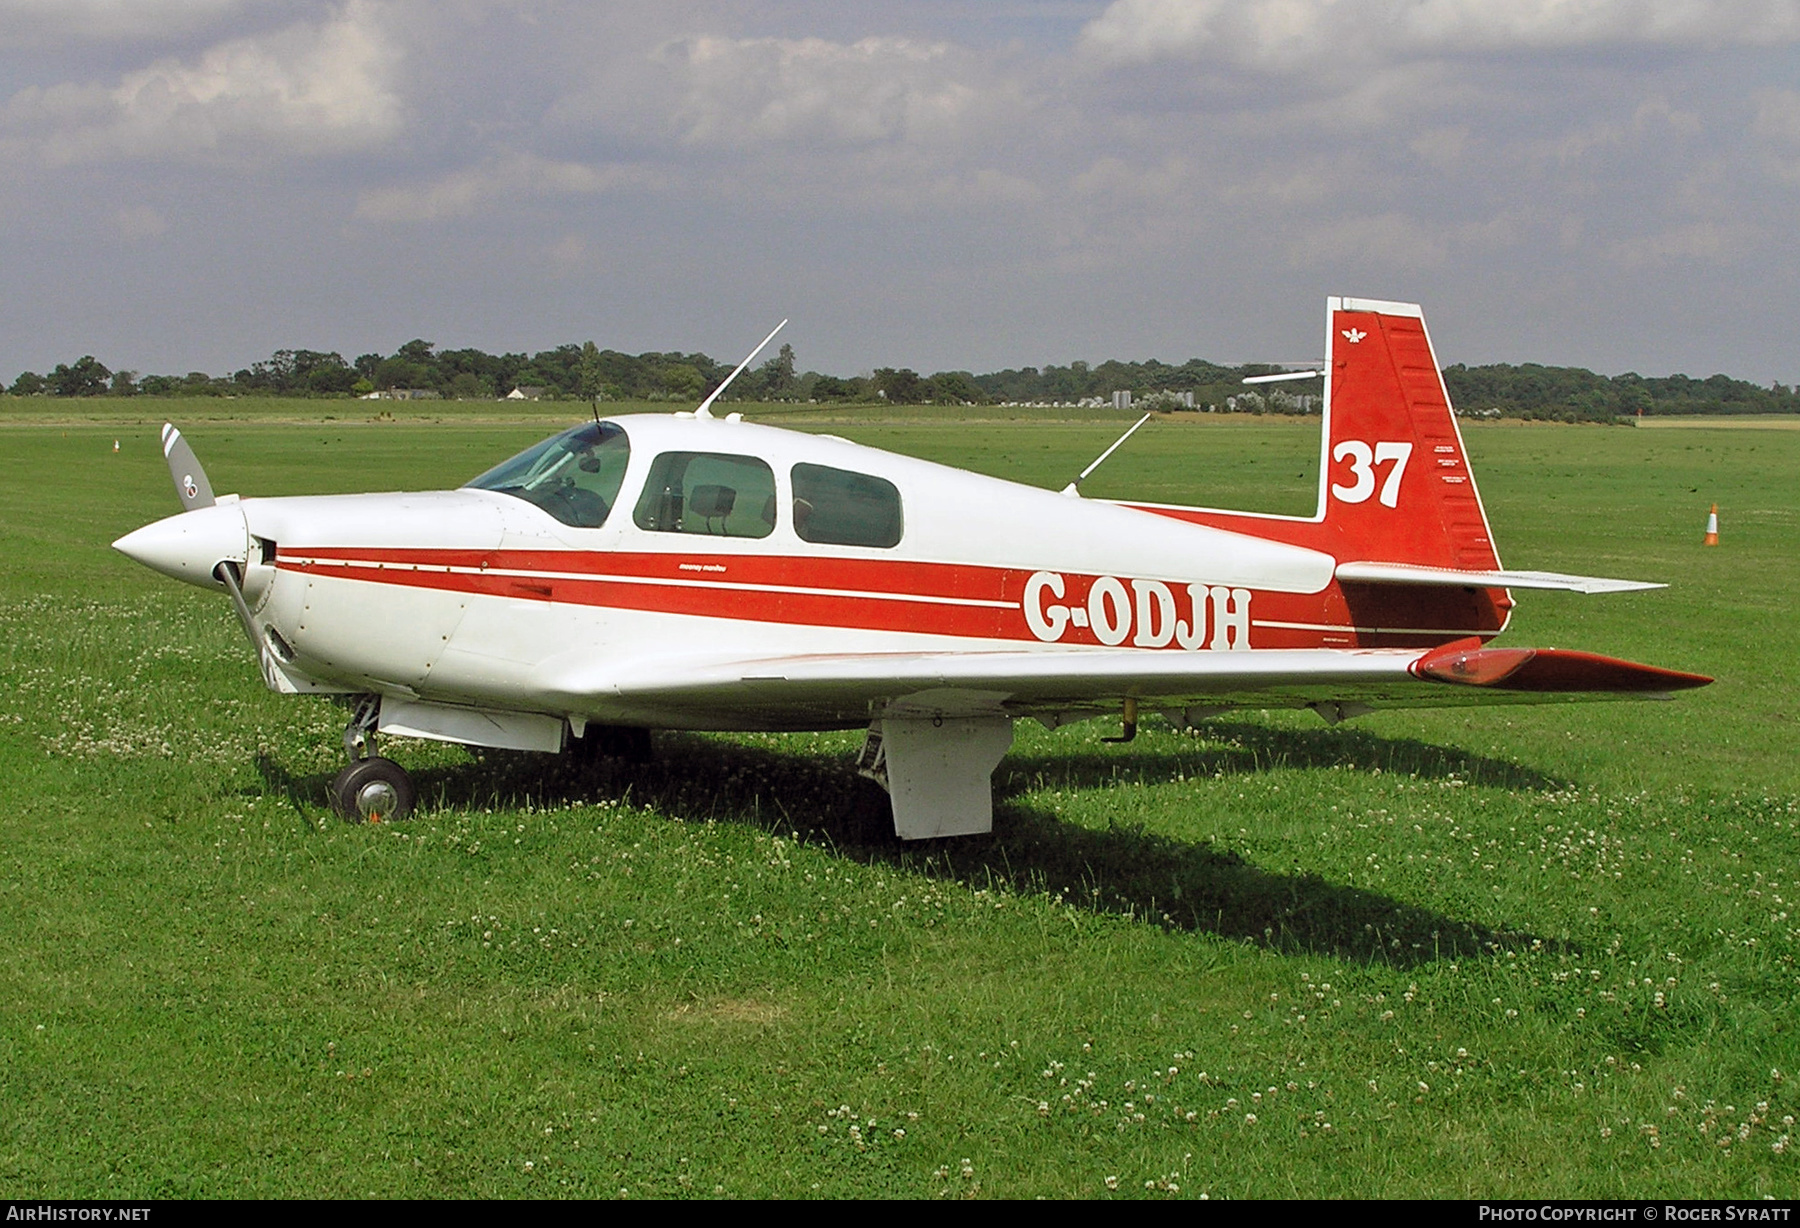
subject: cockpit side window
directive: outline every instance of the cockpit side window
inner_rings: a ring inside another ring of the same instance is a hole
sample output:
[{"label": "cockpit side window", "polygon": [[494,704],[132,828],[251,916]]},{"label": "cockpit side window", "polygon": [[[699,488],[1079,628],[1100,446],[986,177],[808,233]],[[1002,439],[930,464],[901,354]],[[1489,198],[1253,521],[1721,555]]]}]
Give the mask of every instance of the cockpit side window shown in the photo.
[{"label": "cockpit side window", "polygon": [[634,512],[634,522],[643,530],[741,538],[764,538],[772,532],[776,522],[776,494],[772,470],[766,462],[751,456],[694,452],[666,452],[655,459]]},{"label": "cockpit side window", "polygon": [[586,423],[541,442],[467,483],[466,487],[503,492],[533,504],[571,527],[595,528],[603,526],[619,494],[629,458],[629,441],[623,429],[613,422]]},{"label": "cockpit side window", "polygon": [[804,462],[794,466],[791,473],[794,493],[794,525],[797,535],[809,543],[889,548],[898,544],[903,533],[902,498],[893,483],[879,477]]}]

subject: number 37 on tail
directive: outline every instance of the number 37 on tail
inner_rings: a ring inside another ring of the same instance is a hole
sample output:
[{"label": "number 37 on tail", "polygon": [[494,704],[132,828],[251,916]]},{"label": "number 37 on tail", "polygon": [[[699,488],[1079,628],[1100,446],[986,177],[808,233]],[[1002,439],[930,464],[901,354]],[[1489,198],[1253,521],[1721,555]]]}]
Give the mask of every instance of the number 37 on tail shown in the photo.
[{"label": "number 37 on tail", "polygon": [[1059,724],[1118,714],[1127,740],[1144,710],[1184,724],[1236,708],[1313,708],[1330,722],[1382,708],[1663,696],[1710,679],[1577,651],[1485,646],[1507,626],[1514,590],[1624,591],[1657,585],[1502,568],[1419,309],[1406,303],[1329,299],[1320,497],[1314,516],[1291,517],[1079,497],[1003,481],[846,442],[695,411],[598,419],[561,432],[452,491],[267,498],[216,497],[186,441],[165,426],[164,447],[185,511],[120,538],[116,548],[159,572],[228,595],[272,690],[349,699],[348,764],[333,783],[333,804],[350,819],[405,818],[414,797],[405,769],[368,751],[376,733],[536,751],[645,749],[648,730],[868,730],[858,765],[889,790],[898,837],[912,839],[984,833],[992,827],[991,777],[1021,717]]}]

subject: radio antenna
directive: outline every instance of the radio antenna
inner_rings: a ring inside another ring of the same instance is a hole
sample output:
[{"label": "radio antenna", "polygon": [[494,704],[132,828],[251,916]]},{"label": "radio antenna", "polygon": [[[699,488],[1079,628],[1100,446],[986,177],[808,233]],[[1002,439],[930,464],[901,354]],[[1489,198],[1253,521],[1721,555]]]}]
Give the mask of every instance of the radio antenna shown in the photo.
[{"label": "radio antenna", "polygon": [[711,419],[710,406],[767,345],[788,322],[785,317],[768,335],[702,403],[693,413],[696,418]]},{"label": "radio antenna", "polygon": [[1153,416],[1153,412],[1146,412],[1140,419],[1060,492],[1068,497],[1079,497],[1079,484],[1093,472],[1146,422]]}]

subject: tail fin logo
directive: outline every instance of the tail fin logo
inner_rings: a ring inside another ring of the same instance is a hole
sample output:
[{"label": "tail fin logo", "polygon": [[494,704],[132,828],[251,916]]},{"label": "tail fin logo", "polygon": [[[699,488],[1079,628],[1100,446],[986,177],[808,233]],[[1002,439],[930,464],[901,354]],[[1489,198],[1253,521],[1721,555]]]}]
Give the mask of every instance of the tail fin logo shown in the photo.
[{"label": "tail fin logo", "polygon": [[1365,331],[1353,328],[1346,330],[1342,330],[1342,334],[1349,343],[1354,344],[1360,343],[1367,335]]}]

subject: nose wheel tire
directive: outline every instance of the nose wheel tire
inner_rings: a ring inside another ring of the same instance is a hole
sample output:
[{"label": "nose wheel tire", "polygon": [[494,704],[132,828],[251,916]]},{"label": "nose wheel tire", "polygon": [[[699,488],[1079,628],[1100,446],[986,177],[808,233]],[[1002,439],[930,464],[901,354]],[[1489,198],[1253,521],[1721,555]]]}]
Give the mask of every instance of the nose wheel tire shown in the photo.
[{"label": "nose wheel tire", "polygon": [[382,757],[371,757],[354,761],[336,775],[329,788],[333,810],[351,823],[401,821],[411,817],[416,796],[413,783],[406,771],[393,761]]}]

